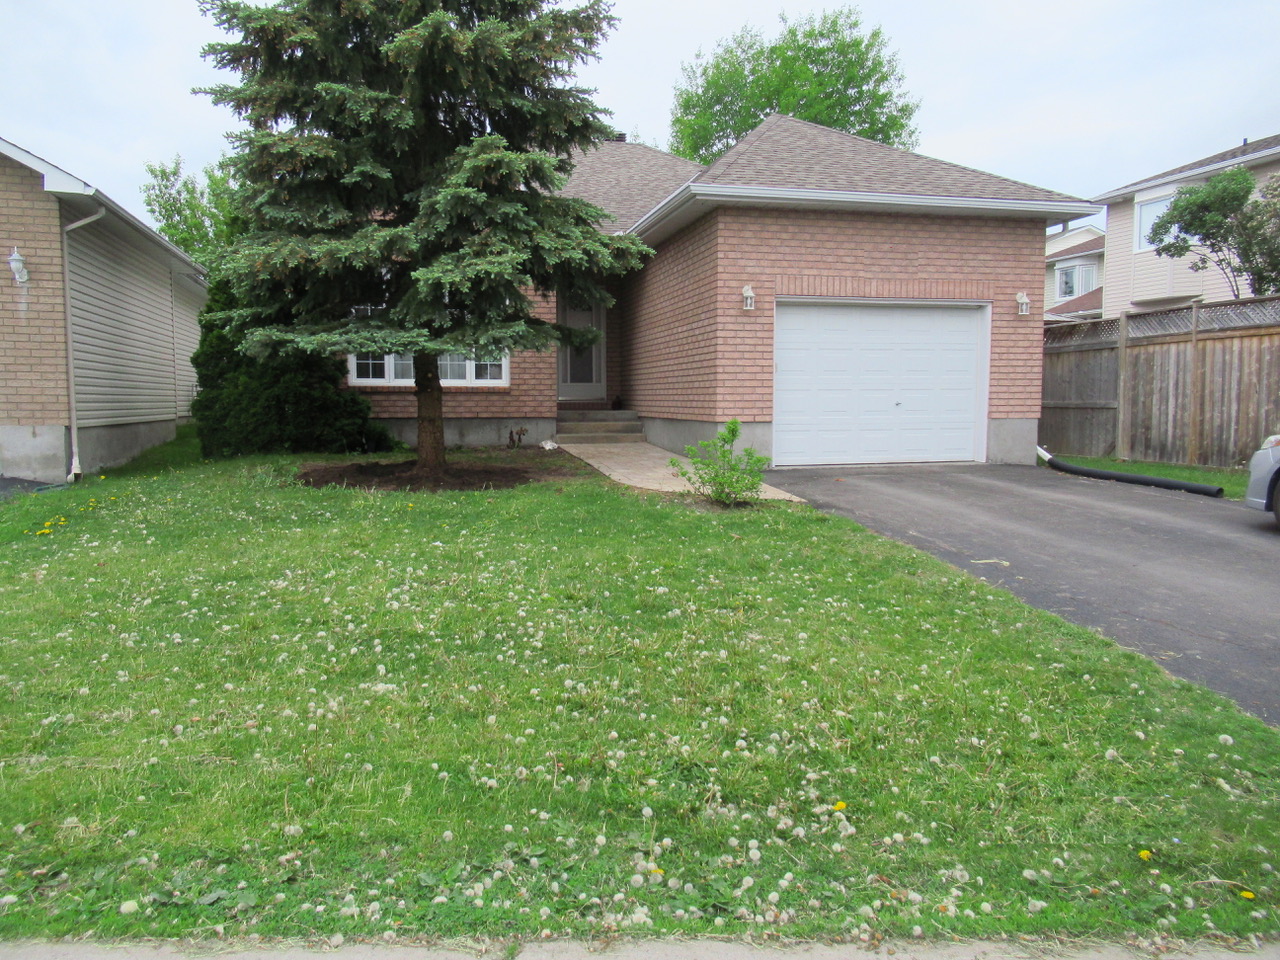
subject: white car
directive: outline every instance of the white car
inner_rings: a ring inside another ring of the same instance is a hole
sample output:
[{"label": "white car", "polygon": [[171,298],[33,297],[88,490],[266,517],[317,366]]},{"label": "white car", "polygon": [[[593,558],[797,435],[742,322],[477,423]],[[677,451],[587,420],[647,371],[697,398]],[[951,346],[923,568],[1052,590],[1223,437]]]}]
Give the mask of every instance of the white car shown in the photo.
[{"label": "white car", "polygon": [[1264,441],[1260,449],[1252,456],[1249,466],[1250,476],[1245,498],[1246,505],[1263,511],[1272,511],[1280,523],[1280,433],[1269,437]]}]

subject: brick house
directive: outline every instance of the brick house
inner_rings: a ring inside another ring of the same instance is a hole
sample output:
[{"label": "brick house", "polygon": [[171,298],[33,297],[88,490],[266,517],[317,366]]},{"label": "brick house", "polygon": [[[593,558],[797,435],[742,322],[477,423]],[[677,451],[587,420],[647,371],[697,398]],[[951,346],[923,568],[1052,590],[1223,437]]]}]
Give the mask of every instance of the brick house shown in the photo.
[{"label": "brick house", "polygon": [[[1086,201],[890,147],[777,114],[769,118],[708,168],[637,143],[607,142],[579,158],[565,192],[590,200],[610,215],[602,230],[635,233],[656,251],[645,267],[616,285],[616,304],[606,311],[570,311],[548,299],[536,305],[544,318],[601,329],[602,338],[593,350],[519,354],[492,363],[451,356],[442,360],[447,438],[451,443],[501,443],[523,426],[526,444],[556,435],[558,418],[571,408],[623,409],[636,416],[648,441],[674,451],[711,436],[730,418],[742,420],[744,441],[770,456],[776,465],[912,461],[1033,462],[1040,402],[1046,226],[1098,212]],[[410,440],[414,406],[410,370],[403,358],[361,355],[350,358],[350,384],[370,396],[376,416]]]},{"label": "brick house", "polygon": [[8,266],[0,272],[0,476],[52,482],[127,461],[146,448],[173,438],[177,422],[187,417],[196,382],[189,360],[199,338],[196,318],[206,299],[202,271],[184,254],[88,183],[0,138],[0,256]]}]

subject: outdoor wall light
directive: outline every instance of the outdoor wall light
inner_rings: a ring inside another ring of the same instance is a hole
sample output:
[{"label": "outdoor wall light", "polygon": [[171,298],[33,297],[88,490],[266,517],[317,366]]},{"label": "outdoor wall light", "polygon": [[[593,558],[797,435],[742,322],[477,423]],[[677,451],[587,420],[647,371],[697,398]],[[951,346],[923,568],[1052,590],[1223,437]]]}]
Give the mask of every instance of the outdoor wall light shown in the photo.
[{"label": "outdoor wall light", "polygon": [[25,266],[25,259],[20,253],[16,245],[7,259],[17,285],[26,284],[29,280],[29,274]]},{"label": "outdoor wall light", "polygon": [[742,290],[743,300],[743,310],[755,310],[755,295],[752,287],[749,284],[744,286]]},{"label": "outdoor wall light", "polygon": [[1031,302],[1028,296],[1025,292],[1019,292],[1016,296],[1016,301],[1018,305],[1017,311],[1018,315],[1029,315]]}]

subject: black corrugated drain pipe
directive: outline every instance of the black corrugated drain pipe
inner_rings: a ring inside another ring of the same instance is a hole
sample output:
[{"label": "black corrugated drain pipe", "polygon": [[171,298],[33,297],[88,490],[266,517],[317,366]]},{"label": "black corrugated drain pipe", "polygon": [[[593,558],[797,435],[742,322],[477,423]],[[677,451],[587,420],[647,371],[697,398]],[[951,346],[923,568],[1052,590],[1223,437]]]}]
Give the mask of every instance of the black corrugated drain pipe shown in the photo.
[{"label": "black corrugated drain pipe", "polygon": [[1037,452],[1050,468],[1069,474],[1092,478],[1186,492],[1216,498],[1222,498],[1225,492],[1222,487],[1129,473],[1093,469],[1067,464],[1057,459],[1043,448],[1037,446]]}]

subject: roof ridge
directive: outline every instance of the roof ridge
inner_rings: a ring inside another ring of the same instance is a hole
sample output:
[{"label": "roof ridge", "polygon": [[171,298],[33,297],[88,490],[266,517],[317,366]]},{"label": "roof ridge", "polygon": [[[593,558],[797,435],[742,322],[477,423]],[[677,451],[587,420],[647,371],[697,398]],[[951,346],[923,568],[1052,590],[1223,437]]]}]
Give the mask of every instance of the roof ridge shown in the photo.
[{"label": "roof ridge", "polygon": [[900,158],[907,158],[945,165],[950,169],[1000,181],[1004,183],[1045,193],[1051,193],[1065,200],[1075,200],[1080,198],[1015,179],[892,145],[782,113],[774,113],[729,150],[743,146],[742,150],[727,163],[721,166],[722,161],[728,156],[728,152],[695,179],[706,181],[725,176],[737,165],[753,153],[763,133],[783,122],[796,123],[817,131],[820,135],[833,136],[862,144],[873,150],[892,154]]},{"label": "roof ridge", "polygon": [[[767,128],[774,126],[784,118],[788,116],[779,112],[775,112],[770,114],[711,164],[705,167],[696,179],[712,172],[725,173],[730,170],[753,150]],[[727,159],[735,150],[739,150],[732,159]]]}]

